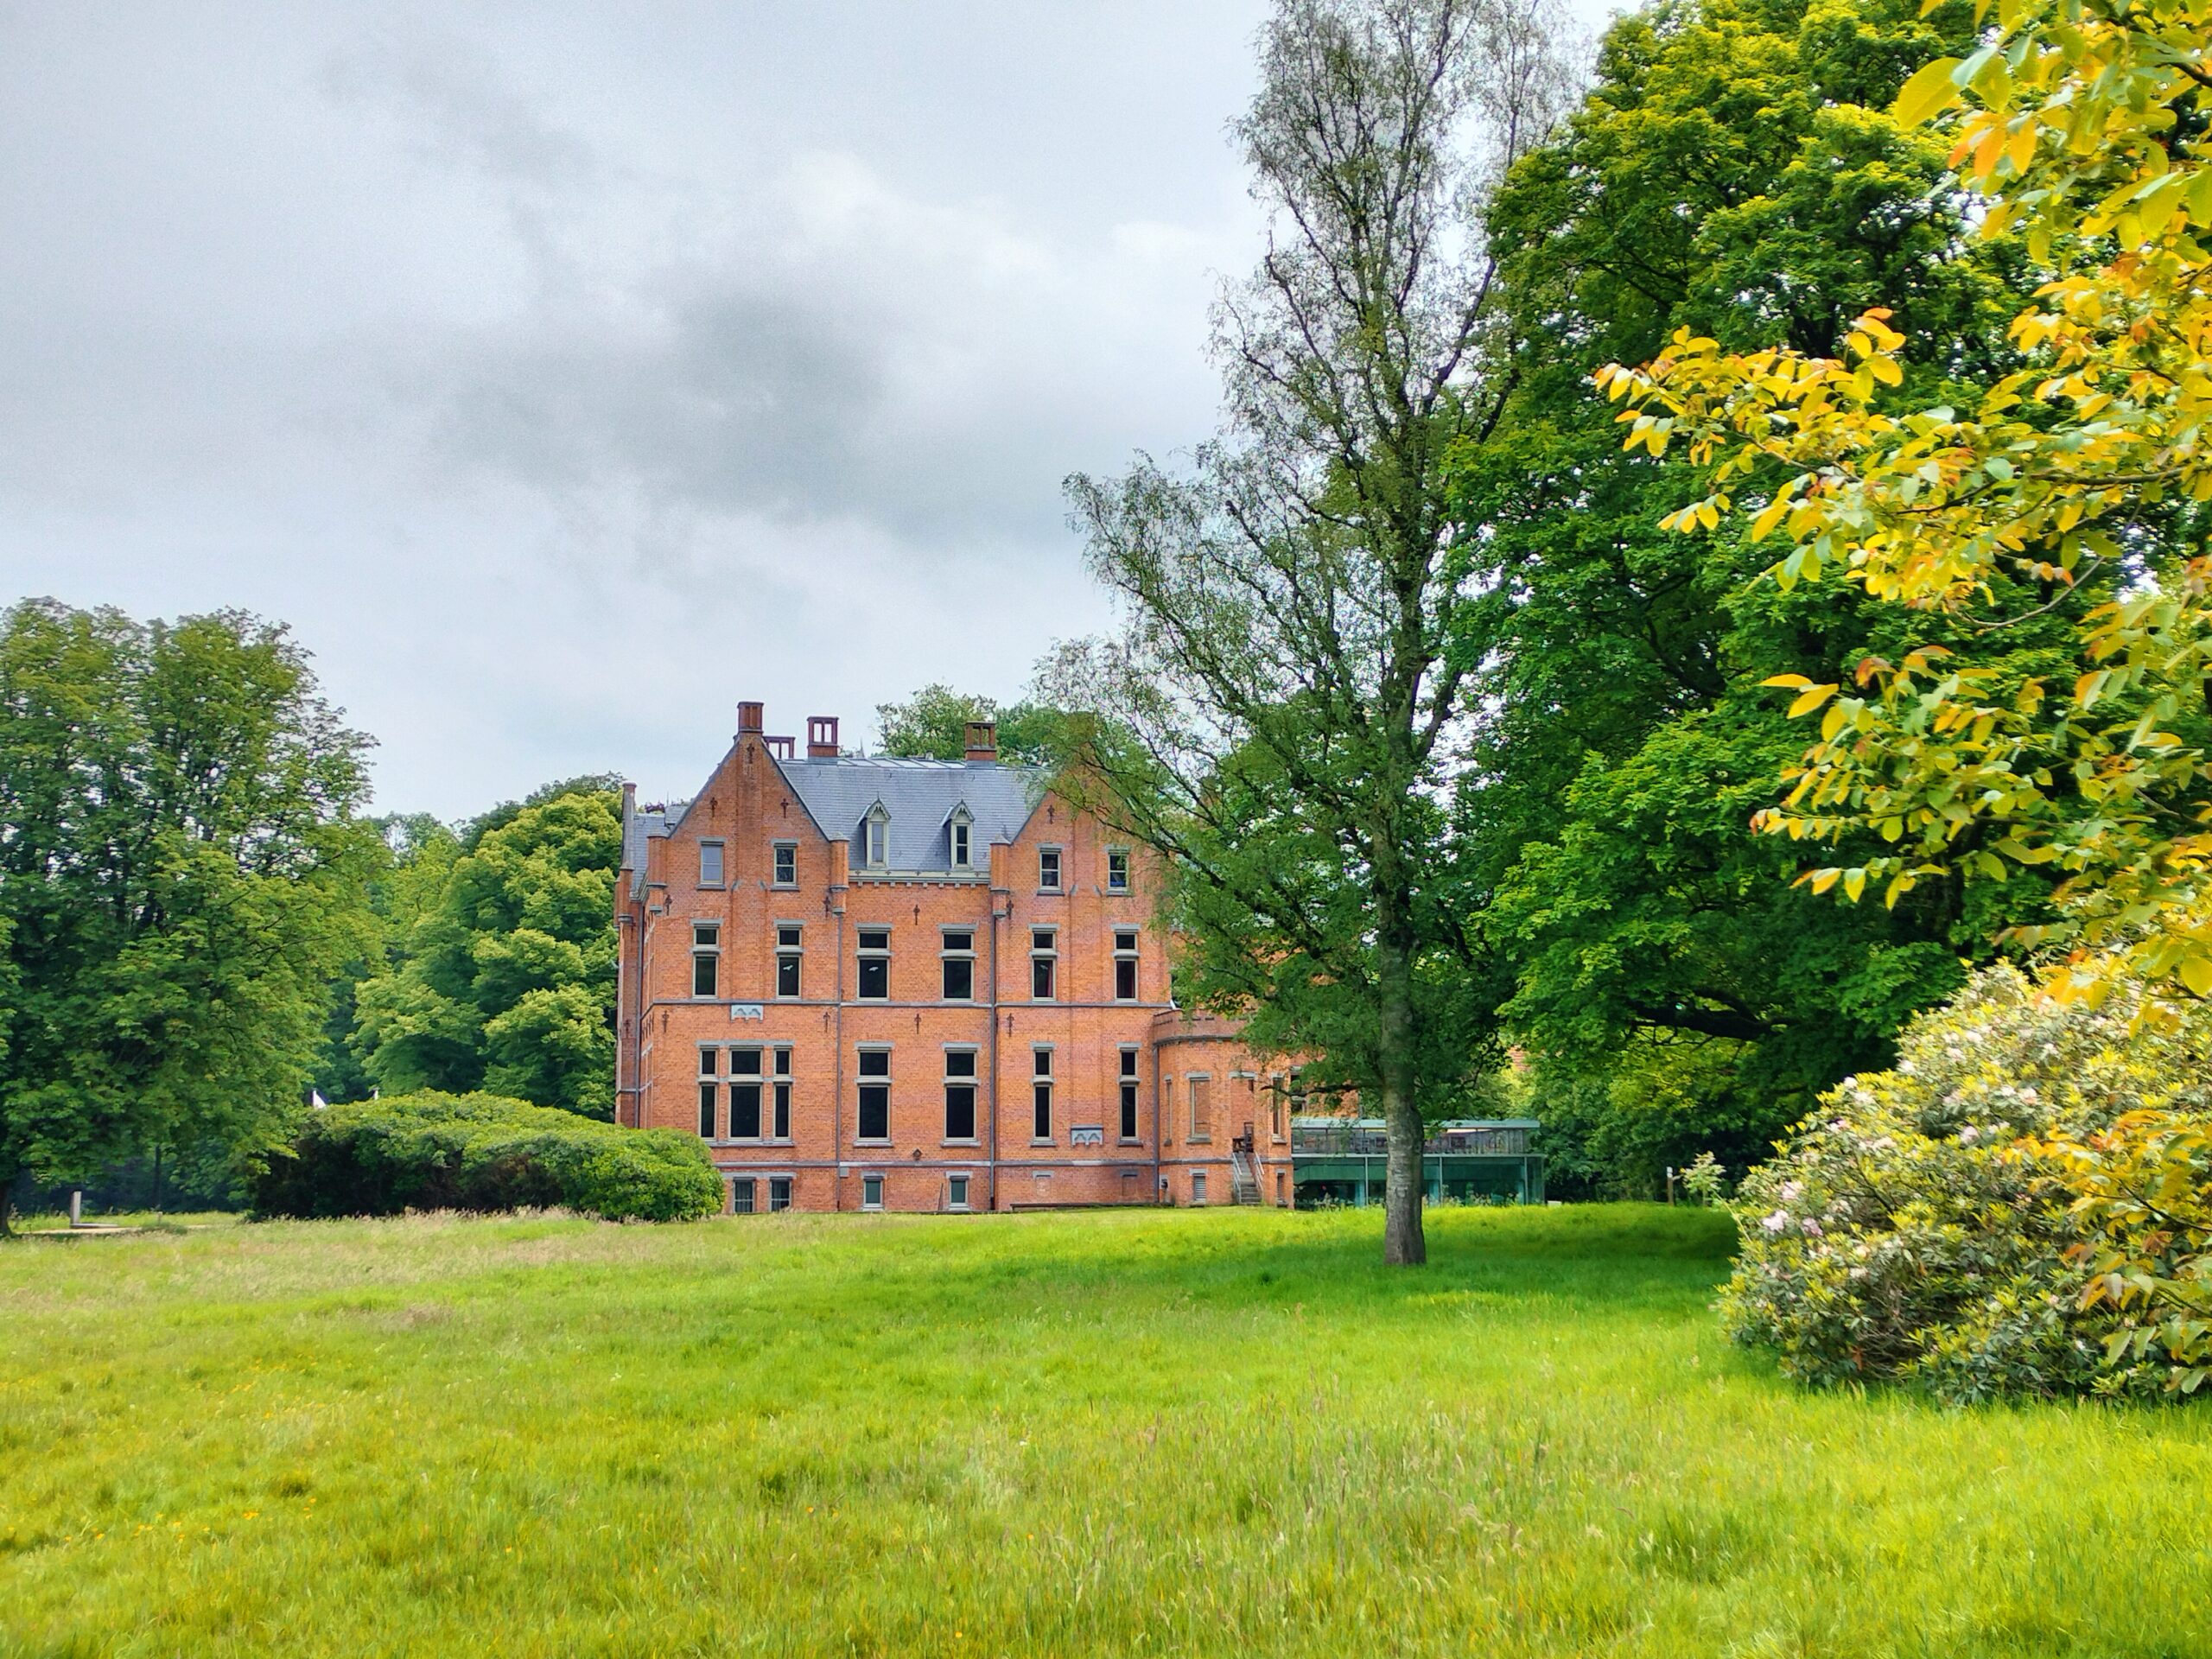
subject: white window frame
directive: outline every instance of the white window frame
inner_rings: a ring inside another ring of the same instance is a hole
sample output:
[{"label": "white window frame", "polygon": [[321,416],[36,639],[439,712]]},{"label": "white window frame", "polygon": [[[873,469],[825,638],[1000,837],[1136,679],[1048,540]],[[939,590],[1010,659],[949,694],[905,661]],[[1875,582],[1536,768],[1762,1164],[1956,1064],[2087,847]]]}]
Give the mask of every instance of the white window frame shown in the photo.
[{"label": "white window frame", "polygon": [[863,867],[871,870],[887,869],[888,812],[879,802],[865,816],[863,821]]},{"label": "white window frame", "polygon": [[700,1139],[712,1143],[722,1138],[715,1132],[725,1124],[721,1090],[721,1050],[717,1045],[702,1044],[697,1046],[698,1066],[695,1099],[700,1112]]},{"label": "white window frame", "polygon": [[[964,1005],[976,1001],[975,935],[976,931],[972,925],[947,925],[940,928],[940,1001],[961,1002]],[[964,960],[969,964],[969,987],[966,999],[955,999],[944,995],[944,964],[948,962]],[[963,935],[969,942],[965,948],[954,948],[947,941],[951,935]]]},{"label": "white window frame", "polygon": [[[1031,1145],[1037,1146],[1057,1144],[1056,1076],[1053,1065],[1054,1044],[1036,1044],[1032,1046],[1031,1103],[1032,1113]],[[1038,1135],[1039,1107],[1041,1103],[1046,1133]]]},{"label": "white window frame", "polygon": [[[725,842],[719,838],[702,839],[698,842],[699,867],[698,887],[706,889],[721,889],[726,886],[727,860]],[[710,878],[708,872],[709,856],[711,852],[715,873]]]},{"label": "white window frame", "polygon": [[[804,923],[779,921],[774,924],[776,931],[776,955],[777,974],[775,994],[777,1000],[794,1000],[802,996],[804,989]],[[786,994],[783,988],[783,965],[787,959],[799,963],[799,989]],[[785,944],[785,935],[787,931],[797,936],[797,942]]]},{"label": "white window frame", "polygon": [[963,871],[973,868],[973,818],[964,809],[957,809],[950,817],[948,825],[948,845],[950,863],[952,868]]},{"label": "white window frame", "polygon": [[1106,892],[1115,894],[1125,894],[1132,890],[1130,849],[1116,846],[1106,849]]},{"label": "white window frame", "polygon": [[[861,1206],[862,1211],[879,1211],[884,1208],[884,1177],[880,1174],[867,1174],[862,1177],[861,1190]],[[872,1199],[869,1195],[872,1188],[874,1195]]]},{"label": "white window frame", "polygon": [[[982,1127],[981,1096],[981,1052],[977,1046],[968,1044],[947,1044],[943,1051],[945,1057],[944,1082],[946,1091],[956,1086],[966,1086],[970,1095],[971,1134],[963,1137],[952,1137],[947,1122],[941,1135],[941,1145],[963,1147],[981,1145]],[[964,1073],[955,1073],[951,1058],[956,1055],[966,1056],[969,1069]]]},{"label": "white window frame", "polygon": [[[1030,1000],[1034,1002],[1052,1003],[1059,1001],[1058,992],[1060,986],[1057,969],[1059,955],[1057,948],[1058,928],[1052,926],[1032,926],[1032,941],[1029,957],[1031,964]],[[1039,963],[1050,963],[1051,994],[1040,997],[1036,994],[1037,966]],[[1040,936],[1051,942],[1040,947],[1037,942]]]},{"label": "white window frame", "polygon": [[[894,1048],[889,1044],[869,1043],[855,1046],[855,1144],[874,1146],[888,1145],[891,1141],[891,1097]],[[884,1089],[884,1134],[880,1136],[862,1136],[860,1133],[861,1093],[868,1088],[879,1085]],[[879,1076],[868,1073],[862,1063],[865,1057],[875,1053],[884,1055],[884,1071]]]},{"label": "white window frame", "polygon": [[971,1176],[965,1173],[950,1174],[947,1179],[947,1209],[951,1211],[966,1212],[970,1210]]},{"label": "white window frame", "polygon": [[1116,1079],[1117,1139],[1125,1145],[1141,1141],[1141,1086],[1138,1064],[1141,1049],[1135,1046],[1122,1045],[1118,1050],[1120,1059]]},{"label": "white window frame", "polygon": [[[1058,844],[1039,847],[1039,868],[1038,892],[1058,893],[1066,892],[1066,867],[1065,849]],[[1046,861],[1049,858],[1053,879],[1048,882],[1046,878]]]},{"label": "white window frame", "polygon": [[[797,871],[798,842],[779,839],[772,843],[772,887],[784,890],[795,890],[798,885]],[[791,874],[789,880],[785,880],[780,874],[787,855]]]},{"label": "white window frame", "polygon": [[[1113,959],[1115,977],[1113,1000],[1118,1002],[1134,1003],[1141,1000],[1141,934],[1138,929],[1116,927],[1112,933],[1114,943]],[[1124,998],[1120,992],[1121,964],[1125,961],[1132,965],[1130,995]],[[1121,942],[1125,937],[1135,942],[1126,949]]]},{"label": "white window frame", "polygon": [[[853,1001],[887,1004],[891,1000],[892,930],[889,925],[871,924],[864,928],[856,926],[854,931],[855,970]],[[861,990],[860,963],[880,960],[883,964],[883,994],[880,997],[864,995]],[[880,947],[867,946],[861,942],[867,934],[880,933],[886,943]]]},{"label": "white window frame", "polygon": [[[721,950],[720,940],[721,924],[693,922],[691,925],[693,938],[691,950],[693,969],[690,995],[694,1000],[719,1000],[722,988],[719,968],[719,959]],[[712,960],[715,989],[702,993],[698,988],[698,964],[702,958]]]}]

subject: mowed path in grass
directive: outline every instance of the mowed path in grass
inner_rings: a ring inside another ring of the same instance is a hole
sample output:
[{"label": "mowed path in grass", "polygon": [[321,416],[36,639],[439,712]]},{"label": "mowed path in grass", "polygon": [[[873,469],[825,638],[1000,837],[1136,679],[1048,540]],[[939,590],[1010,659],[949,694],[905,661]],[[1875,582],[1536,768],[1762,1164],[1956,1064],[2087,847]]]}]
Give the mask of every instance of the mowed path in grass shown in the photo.
[{"label": "mowed path in grass", "polygon": [[1427,1269],[1382,1269],[1376,1212],[1177,1211],[963,1218],[782,1216],[653,1229],[542,1218],[280,1224],[0,1246],[0,1654],[1256,1654],[2163,1656],[2212,1655],[2212,1411],[2042,1407],[1954,1414],[1899,1396],[1808,1395],[1725,1344],[1707,1308],[1731,1241],[1721,1217],[1627,1206],[1432,1213]]}]

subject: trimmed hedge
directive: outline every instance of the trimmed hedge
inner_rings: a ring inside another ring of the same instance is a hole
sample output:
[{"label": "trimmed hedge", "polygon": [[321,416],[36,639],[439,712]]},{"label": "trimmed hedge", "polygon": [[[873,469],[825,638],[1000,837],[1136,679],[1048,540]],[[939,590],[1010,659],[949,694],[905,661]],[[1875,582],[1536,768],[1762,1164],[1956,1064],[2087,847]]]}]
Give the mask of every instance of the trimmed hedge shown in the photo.
[{"label": "trimmed hedge", "polygon": [[721,1210],[723,1186],[697,1140],[672,1131],[621,1129],[609,1123],[491,1094],[452,1095],[429,1091],[324,1108],[311,1114],[289,1153],[278,1154],[254,1185],[251,1209],[262,1218],[392,1215],[409,1210],[503,1211],[523,1207],[563,1206],[608,1219],[664,1221],[700,1217]]}]

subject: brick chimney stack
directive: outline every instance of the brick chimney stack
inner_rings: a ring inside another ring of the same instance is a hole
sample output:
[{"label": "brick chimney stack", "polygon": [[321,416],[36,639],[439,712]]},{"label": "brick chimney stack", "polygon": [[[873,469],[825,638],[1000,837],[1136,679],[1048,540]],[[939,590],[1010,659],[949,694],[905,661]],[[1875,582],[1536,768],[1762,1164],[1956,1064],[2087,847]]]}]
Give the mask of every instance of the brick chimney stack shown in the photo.
[{"label": "brick chimney stack", "polygon": [[808,717],[808,759],[835,759],[842,753],[839,742],[839,719],[834,716],[812,715]]},{"label": "brick chimney stack", "polygon": [[757,701],[744,701],[738,703],[738,735],[760,734],[764,731],[764,703]]},{"label": "brick chimney stack", "polygon": [[995,764],[998,756],[995,721],[971,721],[965,723],[965,760],[969,765]]}]

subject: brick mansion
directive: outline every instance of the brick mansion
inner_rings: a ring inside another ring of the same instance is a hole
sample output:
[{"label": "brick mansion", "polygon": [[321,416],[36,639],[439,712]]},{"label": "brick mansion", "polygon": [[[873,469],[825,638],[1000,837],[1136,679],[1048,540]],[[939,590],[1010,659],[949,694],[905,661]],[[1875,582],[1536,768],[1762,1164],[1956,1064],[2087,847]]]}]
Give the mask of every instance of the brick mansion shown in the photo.
[{"label": "brick mansion", "polygon": [[1036,770],[1001,764],[989,724],[970,725],[963,762],[869,758],[843,753],[835,718],[809,718],[806,744],[766,734],[762,703],[741,702],[734,744],[690,801],[643,808],[625,787],[619,922],[617,1122],[698,1134],[724,1179],[732,1210],[1005,1211],[1043,1206],[1292,1202],[1288,1079],[1246,1052],[1233,1023],[1179,1011],[1170,996],[1167,942],[1154,920],[1155,862],[1053,795]]}]

